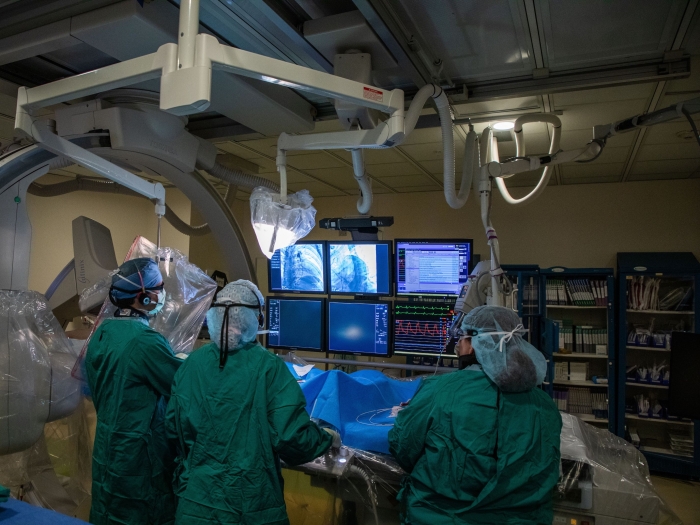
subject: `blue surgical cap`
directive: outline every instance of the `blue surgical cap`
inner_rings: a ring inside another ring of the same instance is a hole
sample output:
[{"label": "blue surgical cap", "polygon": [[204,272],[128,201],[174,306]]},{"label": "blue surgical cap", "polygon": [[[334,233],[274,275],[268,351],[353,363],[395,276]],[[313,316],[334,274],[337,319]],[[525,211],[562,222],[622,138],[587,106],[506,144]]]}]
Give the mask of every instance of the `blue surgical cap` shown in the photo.
[{"label": "blue surgical cap", "polygon": [[112,276],[112,294],[115,300],[131,299],[144,289],[148,290],[156,288],[163,283],[163,278],[158,266],[152,259],[146,258],[139,258],[130,260],[121,265],[117,273]]},{"label": "blue surgical cap", "polygon": [[465,334],[467,330],[475,330],[478,335],[472,336],[471,343],[479,363],[488,377],[504,392],[527,392],[543,382],[546,372],[546,360],[540,351],[533,346],[522,337],[525,332],[516,313],[507,308],[496,306],[482,306],[474,309],[466,315],[460,327]]}]

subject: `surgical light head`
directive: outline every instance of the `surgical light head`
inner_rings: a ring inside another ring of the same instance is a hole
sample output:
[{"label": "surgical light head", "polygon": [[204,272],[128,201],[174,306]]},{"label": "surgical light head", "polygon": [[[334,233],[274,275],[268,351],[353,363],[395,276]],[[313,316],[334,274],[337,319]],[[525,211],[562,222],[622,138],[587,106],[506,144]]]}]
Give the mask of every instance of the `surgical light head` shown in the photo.
[{"label": "surgical light head", "polygon": [[465,316],[458,329],[463,334],[471,335],[471,343],[479,363],[488,377],[504,392],[524,392],[532,389],[544,380],[546,369],[546,361],[542,353],[525,340],[523,336],[527,331],[523,327],[517,314],[510,309],[498,306],[480,306],[472,310]]},{"label": "surgical light head", "polygon": [[262,252],[270,259],[274,251],[292,245],[298,240],[306,236],[315,225],[315,219],[316,209],[310,204],[314,201],[306,189],[290,195],[285,195],[286,203],[281,195],[266,187],[256,187],[250,195],[251,221]]},{"label": "surgical light head", "polygon": [[216,300],[207,314],[207,321],[212,340],[220,347],[220,369],[224,366],[227,359],[228,352],[239,348],[255,340],[258,331],[264,327],[265,322],[264,309],[265,301],[259,290],[252,282],[245,280],[238,280],[227,285],[216,295]]},{"label": "surgical light head", "polygon": [[[156,315],[162,308],[165,302],[165,293],[162,274],[156,262],[149,258],[138,258],[126,262],[120,266],[119,270],[112,277],[112,282],[109,292],[110,301],[119,308],[131,308],[135,300],[139,306],[138,309],[150,316]],[[155,308],[150,307],[155,303]]]}]

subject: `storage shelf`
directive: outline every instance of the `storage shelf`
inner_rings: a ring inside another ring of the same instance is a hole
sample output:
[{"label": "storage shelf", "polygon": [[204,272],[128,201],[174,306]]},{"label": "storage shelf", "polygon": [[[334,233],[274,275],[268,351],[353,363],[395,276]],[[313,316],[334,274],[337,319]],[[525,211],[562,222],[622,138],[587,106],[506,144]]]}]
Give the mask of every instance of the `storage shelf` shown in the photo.
[{"label": "storage shelf", "polygon": [[694,315],[695,311],[672,311],[650,310],[632,310],[628,309],[627,312],[628,313],[655,314],[662,314],[662,315],[666,314],[671,315],[675,314],[688,315]]},{"label": "storage shelf", "polygon": [[593,382],[589,380],[585,381],[579,381],[557,380],[553,380],[553,384],[557,385],[574,386],[585,386],[603,388],[607,388],[609,384],[598,384]]},{"label": "storage shelf", "polygon": [[637,415],[629,414],[625,414],[626,419],[638,420],[648,422],[662,423],[680,425],[692,426],[694,422],[690,421],[683,421],[663,419],[651,418],[644,418]]},{"label": "storage shelf", "polygon": [[566,305],[546,305],[547,308],[556,309],[598,309],[603,310],[608,308],[608,306],[586,306]]},{"label": "storage shelf", "polygon": [[674,456],[684,458],[690,461],[693,461],[693,456],[690,456],[676,453],[669,449],[642,445],[639,449],[640,451],[664,455]]},{"label": "storage shelf", "polygon": [[625,382],[627,386],[634,386],[642,388],[649,388],[664,389],[668,389],[669,387],[670,386],[662,385],[658,385],[646,383]]},{"label": "storage shelf", "polygon": [[601,419],[595,418],[595,416],[591,414],[584,414],[570,413],[570,415],[575,416],[582,420],[583,421],[591,423],[591,422],[596,423],[608,423],[610,419],[604,418],[606,419]]},{"label": "storage shelf", "polygon": [[555,357],[578,358],[584,359],[585,358],[593,358],[606,359],[609,357],[604,354],[582,353],[573,353],[569,354],[556,352],[556,353],[551,354]]},{"label": "storage shelf", "polygon": [[667,352],[671,352],[671,350],[670,349],[660,348],[649,347],[639,346],[627,346],[626,348],[629,350],[639,350],[648,351]]}]

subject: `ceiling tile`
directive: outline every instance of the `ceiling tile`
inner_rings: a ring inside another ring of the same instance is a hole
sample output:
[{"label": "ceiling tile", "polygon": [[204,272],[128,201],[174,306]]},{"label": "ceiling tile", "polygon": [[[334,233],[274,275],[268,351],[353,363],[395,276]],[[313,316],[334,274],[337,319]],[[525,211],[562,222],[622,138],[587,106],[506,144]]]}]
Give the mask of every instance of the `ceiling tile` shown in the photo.
[{"label": "ceiling tile", "polygon": [[390,163],[405,162],[405,159],[398,152],[393,149],[366,149],[364,155],[366,165],[385,164]]},{"label": "ceiling tile", "polygon": [[553,95],[555,108],[559,109],[562,107],[587,104],[597,104],[606,102],[621,101],[636,99],[648,100],[652,95],[656,85],[652,83],[650,84],[639,84],[597,89],[593,89],[563,93],[557,93]]},{"label": "ceiling tile", "polygon": [[395,12],[401,19],[402,24],[427,43],[432,54],[442,59],[446,75],[454,79],[468,79],[528,73],[535,67],[531,56],[529,36],[526,32],[527,23],[524,7],[519,3],[506,0],[492,0],[488,2],[466,1],[441,2],[418,0],[398,0]]},{"label": "ceiling tile", "polygon": [[700,157],[700,145],[694,140],[681,143],[661,144],[643,144],[637,153],[636,160],[640,161],[676,159],[691,159]]},{"label": "ceiling tile", "polygon": [[[543,171],[540,169],[532,172],[521,173],[509,178],[505,179],[505,181],[507,188],[516,187],[533,187],[539,183]],[[549,185],[556,185],[556,179],[553,173],[548,184]],[[524,196],[524,195],[512,195],[517,198]],[[498,192],[497,188],[494,189]]]},{"label": "ceiling tile", "polygon": [[561,166],[562,180],[571,180],[580,177],[592,178],[601,177],[615,176],[619,179],[622,175],[623,170],[625,165],[624,162],[605,164],[597,163],[593,162],[588,164],[566,164]]},{"label": "ceiling tile", "polygon": [[677,159],[646,161],[636,161],[632,167],[631,174],[657,173],[684,173],[693,172],[700,168],[700,157],[693,159]]},{"label": "ceiling tile", "polygon": [[638,174],[629,174],[627,181],[637,181],[660,180],[685,179],[689,178],[689,173],[642,173]]},{"label": "ceiling tile", "polygon": [[[564,125],[560,142],[560,147],[565,150],[575,149],[583,147],[590,142],[593,137],[592,126],[591,128],[575,130],[567,130]],[[638,132],[631,132],[613,136],[609,139],[606,147],[619,147],[632,145]]]},{"label": "ceiling tile", "polygon": [[431,128],[415,129],[406,139],[402,145],[441,142],[442,140],[441,129],[437,127],[435,128]]},{"label": "ceiling tile", "polygon": [[[483,115],[490,115],[496,112],[509,113],[516,113],[520,111],[536,108],[540,108],[539,97],[535,96],[525,97],[478,102],[469,102],[455,105],[454,108],[459,116],[459,118],[482,116]],[[493,115],[494,121],[498,121],[498,115]]]},{"label": "ceiling tile", "polygon": [[442,191],[438,188],[434,189],[434,190],[427,187],[421,186],[414,187],[405,187],[397,188],[398,193],[422,193],[436,191]]},{"label": "ceiling tile", "polygon": [[382,178],[387,177],[392,177],[417,174],[421,174],[421,171],[410,163],[403,162],[405,163],[385,164],[375,165],[368,167],[368,172],[373,176]]},{"label": "ceiling tile", "polygon": [[239,146],[235,143],[230,141],[226,141],[224,142],[219,142],[215,143],[215,146],[222,151],[227,153],[231,153],[248,160],[254,158],[259,157],[259,153],[248,150]]},{"label": "ceiling tile", "polygon": [[[700,90],[700,55],[691,56],[691,74],[688,78],[682,79],[677,79],[669,81],[666,87],[666,93],[671,93],[685,91]],[[700,37],[700,11],[696,9],[696,31]],[[692,98],[692,95],[686,98]]]},{"label": "ceiling tile", "polygon": [[630,153],[630,146],[616,147],[606,146],[600,156],[589,164],[593,165],[598,164],[623,163],[627,161]]},{"label": "ceiling tile", "polygon": [[251,158],[245,159],[251,162],[257,164],[260,168],[259,173],[268,173],[277,172],[276,163],[266,158],[260,157],[255,158]]},{"label": "ceiling tile", "polygon": [[545,47],[549,69],[559,69],[588,66],[616,61],[638,60],[661,57],[664,51],[669,48],[675,35],[687,2],[683,0],[668,0],[661,2],[654,0],[588,0],[584,2],[566,2],[547,0],[537,0],[538,21],[544,29]]},{"label": "ceiling tile", "polygon": [[288,165],[304,170],[327,168],[347,167],[344,163],[330,155],[323,153],[313,152],[313,154],[292,157],[287,159]]},{"label": "ceiling tile", "polygon": [[397,177],[381,178],[382,182],[393,188],[410,187],[417,187],[421,186],[428,187],[433,187],[437,190],[439,185],[425,175],[407,175]]},{"label": "ceiling tile", "polygon": [[602,102],[598,104],[589,104],[565,106],[556,109],[564,109],[564,113],[560,117],[563,130],[576,130],[587,129],[592,134],[592,128],[596,125],[614,122],[642,113],[646,107],[646,101],[641,99],[634,100],[607,102]]},{"label": "ceiling tile", "polygon": [[[644,145],[657,144],[682,144],[686,143],[686,139],[679,137],[678,133],[688,132],[692,131],[690,124],[686,121],[681,121],[679,120],[663,124],[659,124],[649,128],[646,133],[644,139]],[[697,127],[700,127],[700,122],[698,122]]]},{"label": "ceiling tile", "polygon": [[345,189],[357,187],[357,183],[354,178],[352,169],[347,167],[342,167],[338,168],[330,168],[314,169],[304,170],[311,176],[320,179],[333,185],[334,186]]},{"label": "ceiling tile", "polygon": [[619,182],[621,176],[617,175],[589,176],[573,177],[569,177],[562,175],[562,184],[566,185],[579,184],[587,184],[608,183],[612,183]]},{"label": "ceiling tile", "polygon": [[289,189],[294,192],[304,189],[308,190],[313,197],[338,196],[346,195],[347,194],[319,182],[312,181],[304,184],[290,184]]}]

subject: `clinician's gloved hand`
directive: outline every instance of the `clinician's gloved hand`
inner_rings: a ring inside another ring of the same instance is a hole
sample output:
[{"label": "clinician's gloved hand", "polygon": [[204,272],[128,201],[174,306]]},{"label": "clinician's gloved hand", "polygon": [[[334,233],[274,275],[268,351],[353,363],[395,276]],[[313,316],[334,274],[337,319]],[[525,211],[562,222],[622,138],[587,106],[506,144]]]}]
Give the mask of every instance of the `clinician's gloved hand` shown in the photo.
[{"label": "clinician's gloved hand", "polygon": [[10,490],[7,488],[0,485],[0,503],[8,502],[7,501],[10,496]]},{"label": "clinician's gloved hand", "polygon": [[336,431],[330,428],[326,427],[322,429],[329,434],[333,438],[332,447],[333,448],[338,449],[341,447],[342,443],[340,434]]}]

